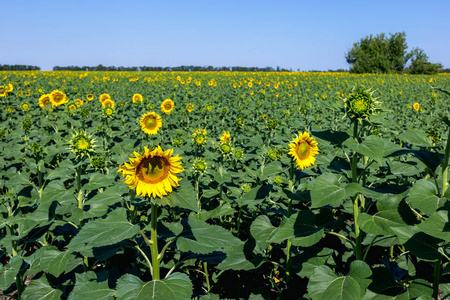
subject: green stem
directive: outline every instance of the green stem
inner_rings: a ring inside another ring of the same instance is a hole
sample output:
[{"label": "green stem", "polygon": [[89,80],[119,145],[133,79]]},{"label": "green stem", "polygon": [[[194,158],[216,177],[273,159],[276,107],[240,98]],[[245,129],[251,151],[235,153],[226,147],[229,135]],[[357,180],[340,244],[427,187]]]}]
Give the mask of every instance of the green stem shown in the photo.
[{"label": "green stem", "polygon": [[450,127],[449,129],[448,136],[446,145],[444,159],[442,169],[442,186],[441,197],[443,197],[448,187],[448,182],[447,178],[448,174],[448,167],[450,151]]},{"label": "green stem", "polygon": [[[359,195],[355,195],[353,202],[354,222],[355,234],[356,238],[355,245],[355,255],[357,260],[362,260],[362,250],[361,252],[362,247],[361,245],[362,241],[362,237],[359,226],[358,222],[359,208]],[[359,157],[357,152],[353,150],[352,165],[352,182],[357,182],[357,166]],[[356,118],[353,122],[354,127],[353,128],[353,139],[358,143],[358,121]]]},{"label": "green stem", "polygon": [[[286,268],[286,281],[289,282],[291,278],[291,263],[292,265],[291,256],[292,241],[289,239],[287,241],[287,249]],[[292,200],[290,197],[288,200],[288,210],[287,215],[288,219],[291,216],[292,212]],[[293,177],[292,175],[290,179],[289,182],[289,189],[292,193],[293,189]],[[291,169],[293,169],[293,164],[291,164]],[[291,173],[292,174],[292,170]]]},{"label": "green stem", "polygon": [[439,259],[434,262],[434,267],[433,286],[433,292],[432,297],[437,300],[438,299],[439,291],[439,285],[441,274],[441,269],[442,257],[439,258]]},{"label": "green stem", "polygon": [[83,194],[81,188],[81,166],[78,166],[76,169],[76,179],[78,195],[77,200],[78,204],[78,208],[83,209]]},{"label": "green stem", "polygon": [[209,292],[211,288],[210,285],[209,277],[208,273],[207,262],[204,262],[203,264],[205,277],[206,279],[207,288],[207,292]]},{"label": "green stem", "polygon": [[152,262],[153,272],[153,280],[160,280],[158,251],[157,234],[157,206],[152,200],[151,207],[151,238],[152,242],[151,249]]},{"label": "green stem", "polygon": [[148,257],[142,249],[138,246],[136,246],[136,248],[142,255],[146,261],[149,267],[149,269],[152,273],[153,268],[152,270],[152,265]]}]

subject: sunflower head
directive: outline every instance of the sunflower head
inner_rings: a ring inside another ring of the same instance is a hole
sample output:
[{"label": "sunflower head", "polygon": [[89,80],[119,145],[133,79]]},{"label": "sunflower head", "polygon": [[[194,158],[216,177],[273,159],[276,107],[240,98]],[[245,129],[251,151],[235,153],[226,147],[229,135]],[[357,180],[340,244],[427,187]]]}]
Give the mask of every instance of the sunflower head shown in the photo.
[{"label": "sunflower head", "polygon": [[71,113],[75,111],[78,107],[76,104],[77,103],[71,102],[73,103],[70,103],[67,105],[67,109],[69,113]]},{"label": "sunflower head", "polygon": [[86,98],[88,101],[92,101],[94,99],[94,95],[92,94],[88,94],[86,97]]},{"label": "sunflower head", "polygon": [[164,152],[159,145],[151,152],[146,146],[142,155],[134,151],[135,158],[129,158],[130,163],[125,163],[119,168],[118,172],[121,172],[123,177],[125,177],[125,183],[132,189],[136,189],[136,195],[148,196],[161,198],[166,195],[172,192],[173,188],[179,186],[178,182],[182,179],[177,177],[177,174],[185,170],[181,165],[181,157],[177,156],[173,156],[173,149],[170,149]]},{"label": "sunflower head", "polygon": [[143,102],[143,96],[140,94],[134,94],[132,98],[132,102],[135,103],[139,101],[139,102]]},{"label": "sunflower head", "polygon": [[104,108],[102,112],[104,118],[112,118],[115,112],[114,108],[108,106]]},{"label": "sunflower head", "polygon": [[166,114],[170,114],[174,108],[174,103],[171,99],[167,99],[163,101],[161,105],[161,111]]},{"label": "sunflower head", "polygon": [[416,102],[416,103],[413,104],[413,109],[418,112],[420,108],[420,104]]},{"label": "sunflower head", "polygon": [[89,156],[95,152],[94,150],[95,144],[94,146],[95,141],[92,137],[92,135],[88,135],[82,130],[78,130],[78,131],[73,132],[72,137],[69,141],[69,149],[73,152],[79,157]]},{"label": "sunflower head", "polygon": [[108,99],[109,99],[110,101],[111,97],[109,94],[105,93],[103,94],[101,94],[99,98],[100,103],[104,103],[102,102]]},{"label": "sunflower head", "polygon": [[232,149],[233,150],[231,145],[229,144],[231,143],[226,142],[222,142],[220,145],[219,149],[222,154],[224,155],[228,155],[232,153]]},{"label": "sunflower head", "polygon": [[206,130],[202,129],[197,129],[192,135],[194,145],[197,147],[203,147],[206,143]]},{"label": "sunflower head", "polygon": [[23,111],[28,111],[30,108],[30,106],[28,102],[22,102],[20,106]]},{"label": "sunflower head", "polygon": [[25,131],[29,131],[31,128],[33,124],[31,119],[27,117],[23,120],[21,125],[23,130]]},{"label": "sunflower head", "polygon": [[193,168],[195,173],[199,173],[201,174],[205,173],[207,168],[207,164],[205,160],[201,159],[197,159],[194,161]]},{"label": "sunflower head", "polygon": [[272,148],[268,150],[267,154],[267,158],[271,161],[275,161],[281,158],[282,152],[280,149],[272,149]]},{"label": "sunflower head", "polygon": [[355,88],[344,100],[345,108],[347,116],[352,120],[359,119],[359,120],[366,119],[371,115],[372,115],[378,110],[376,98],[372,97],[374,92],[369,89],[365,90],[361,88]]},{"label": "sunflower head", "polygon": [[39,105],[42,109],[47,110],[52,110],[52,109],[54,105],[52,101],[51,100],[51,95],[49,94],[43,94],[39,99]]},{"label": "sunflower head", "polygon": [[104,156],[102,155],[96,155],[92,157],[91,158],[91,165],[95,170],[99,170],[103,169],[106,165],[106,161]]},{"label": "sunflower head", "polygon": [[115,107],[115,103],[114,101],[110,99],[107,99],[105,100],[101,103],[103,108],[108,107],[114,108]]},{"label": "sunflower head", "polygon": [[42,148],[40,144],[36,142],[30,145],[30,150],[31,150],[33,154],[37,154],[41,152],[42,150]]},{"label": "sunflower head", "polygon": [[244,156],[244,151],[240,148],[235,148],[235,149],[233,153],[234,158],[237,160],[243,160]]},{"label": "sunflower head", "polygon": [[156,135],[161,127],[162,127],[162,119],[159,115],[154,112],[150,112],[143,115],[140,120],[139,123],[143,132],[150,135]]},{"label": "sunflower head", "polygon": [[231,136],[229,132],[226,132],[224,131],[222,136],[220,137],[220,141],[224,143],[230,143],[231,141]]},{"label": "sunflower head", "polygon": [[190,103],[186,105],[186,110],[190,113],[193,111],[194,107],[194,105]]},{"label": "sunflower head", "polygon": [[56,107],[69,102],[69,100],[66,95],[66,94],[58,90],[54,90],[50,95],[50,99],[54,107]]},{"label": "sunflower head", "polygon": [[293,141],[289,145],[289,154],[293,159],[296,164],[297,168],[302,170],[315,164],[315,156],[319,153],[318,144],[313,137],[310,136],[308,132],[303,132],[305,133],[298,132],[298,134]]}]

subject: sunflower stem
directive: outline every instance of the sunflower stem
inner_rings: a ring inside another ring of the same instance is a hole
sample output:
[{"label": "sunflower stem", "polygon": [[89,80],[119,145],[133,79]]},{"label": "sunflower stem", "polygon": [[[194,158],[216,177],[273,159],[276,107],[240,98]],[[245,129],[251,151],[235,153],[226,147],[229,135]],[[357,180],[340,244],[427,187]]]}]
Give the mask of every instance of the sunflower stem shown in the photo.
[{"label": "sunflower stem", "polygon": [[[356,238],[355,245],[355,255],[357,260],[362,260],[362,247],[361,245],[362,241],[362,237],[359,226],[358,222],[359,210],[360,209],[359,204],[359,195],[357,194],[354,198],[353,202],[354,222],[355,234]],[[353,151],[352,164],[352,182],[356,183],[358,179],[357,176],[358,153],[355,151]],[[355,118],[353,121],[353,139],[358,143],[358,119]]]},{"label": "sunflower stem", "polygon": [[[287,243],[286,272],[286,281],[289,282],[291,278],[291,252],[292,244],[290,238],[289,240],[288,238]],[[289,182],[289,191],[293,193],[293,179],[295,172],[294,166],[292,160],[291,163],[291,172]],[[287,218],[291,217],[292,211],[292,199],[288,197],[288,205]]]},{"label": "sunflower stem", "polygon": [[434,264],[433,284],[433,292],[432,297],[437,300],[438,298],[439,300],[439,286],[441,274],[441,270],[442,256],[440,256],[440,258],[435,261]]},{"label": "sunflower stem", "polygon": [[450,151],[450,128],[449,128],[447,141],[445,150],[444,159],[442,167],[442,184],[441,197],[443,197],[448,187],[448,167]]},{"label": "sunflower stem", "polygon": [[157,236],[157,205],[153,202],[155,201],[151,201],[151,239],[152,243],[151,248],[152,263],[153,275],[153,280],[158,280],[160,279],[159,268],[159,264]]}]

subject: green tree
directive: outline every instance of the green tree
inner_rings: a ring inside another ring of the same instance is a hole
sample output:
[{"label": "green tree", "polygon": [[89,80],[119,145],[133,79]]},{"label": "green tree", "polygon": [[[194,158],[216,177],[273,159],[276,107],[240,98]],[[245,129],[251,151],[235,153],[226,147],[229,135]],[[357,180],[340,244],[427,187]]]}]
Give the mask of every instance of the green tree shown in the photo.
[{"label": "green tree", "polygon": [[433,74],[437,74],[439,71],[443,66],[439,63],[432,63],[428,61],[428,57],[425,53],[423,49],[418,48],[414,48],[411,52],[412,55],[411,64],[406,71],[411,74],[425,74],[429,75]]},{"label": "green tree", "polygon": [[383,33],[373,36],[371,35],[362,39],[358,42],[354,44],[352,49],[346,54],[346,61],[351,65],[350,72],[357,73],[387,73],[402,72],[407,62],[410,58],[411,54],[407,52],[406,33],[402,32],[400,33],[390,34],[389,38]]}]

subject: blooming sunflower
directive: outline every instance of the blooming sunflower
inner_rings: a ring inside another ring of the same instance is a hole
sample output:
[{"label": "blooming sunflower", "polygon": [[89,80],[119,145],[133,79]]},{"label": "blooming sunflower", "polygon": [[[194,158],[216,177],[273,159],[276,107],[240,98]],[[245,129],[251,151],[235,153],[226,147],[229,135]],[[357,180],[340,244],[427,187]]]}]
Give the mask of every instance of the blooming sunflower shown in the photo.
[{"label": "blooming sunflower", "polygon": [[186,108],[189,113],[191,113],[193,111],[194,105],[192,104],[187,104]]},{"label": "blooming sunflower", "polygon": [[9,93],[13,91],[13,89],[14,89],[12,84],[10,83],[6,85],[5,84],[5,89],[6,93]]},{"label": "blooming sunflower", "polygon": [[228,143],[231,142],[231,136],[229,132],[226,132],[224,131],[222,136],[220,137],[220,141],[224,143]]},{"label": "blooming sunflower", "polygon": [[0,86],[0,97],[6,97],[7,92],[6,91],[5,87],[4,86]]},{"label": "blooming sunflower", "polygon": [[112,118],[112,116],[113,116],[115,112],[113,108],[108,106],[103,109],[103,117],[106,118]]},{"label": "blooming sunflower", "polygon": [[111,100],[111,96],[109,94],[105,93],[103,94],[101,94],[99,98],[100,103],[103,103],[104,101],[109,99],[110,100]]},{"label": "blooming sunflower", "polygon": [[93,94],[88,94],[86,97],[86,98],[88,101],[92,101],[94,98]]},{"label": "blooming sunflower", "polygon": [[140,120],[139,123],[143,132],[147,134],[152,135],[156,135],[158,131],[162,126],[162,121],[161,117],[157,114],[153,112],[150,112],[143,115]]},{"label": "blooming sunflower", "polygon": [[182,179],[175,176],[185,170],[181,165],[181,157],[177,156],[173,156],[173,149],[168,149],[164,153],[160,146],[157,146],[152,152],[145,146],[143,156],[136,152],[134,152],[135,158],[129,158],[130,162],[123,165],[119,168],[118,172],[121,172],[123,177],[126,177],[124,182],[132,189],[136,189],[136,195],[148,196],[161,198],[171,192],[173,187],[179,186],[178,182]]},{"label": "blooming sunflower", "polygon": [[297,166],[297,168],[302,170],[315,164],[315,157],[319,152],[317,145],[318,144],[312,136],[311,138],[308,132],[301,133],[299,131],[298,134],[289,146],[289,152],[288,154],[292,156]]},{"label": "blooming sunflower", "polygon": [[43,109],[47,110],[51,110],[53,107],[54,106],[51,100],[51,95],[49,94],[43,94],[39,99],[39,106]]},{"label": "blooming sunflower", "polygon": [[134,94],[132,98],[132,102],[135,103],[138,101],[142,102],[143,100],[143,96],[140,94]]},{"label": "blooming sunflower", "polygon": [[54,90],[50,95],[50,99],[54,107],[56,107],[69,102],[68,98],[67,98],[66,94],[58,90]]},{"label": "blooming sunflower", "polygon": [[95,141],[92,137],[92,135],[87,135],[87,133],[82,130],[79,130],[72,133],[72,137],[69,141],[69,149],[73,152],[78,156],[82,157],[86,156],[90,156],[93,152],[94,154]]},{"label": "blooming sunflower", "polygon": [[76,99],[75,102],[77,106],[77,107],[81,107],[84,103],[84,101],[80,99]]},{"label": "blooming sunflower", "polygon": [[415,111],[419,111],[420,105],[420,104],[416,102],[416,103],[413,104],[413,108]]},{"label": "blooming sunflower", "polygon": [[174,103],[171,99],[167,99],[162,102],[161,107],[162,112],[164,112],[166,114],[170,114],[174,108]]},{"label": "blooming sunflower", "polygon": [[114,101],[110,99],[107,99],[105,100],[101,103],[103,108],[108,107],[114,108],[115,107],[115,103]]},{"label": "blooming sunflower", "polygon": [[68,104],[67,109],[69,112],[74,112],[78,107],[76,103],[72,102]]}]

